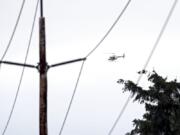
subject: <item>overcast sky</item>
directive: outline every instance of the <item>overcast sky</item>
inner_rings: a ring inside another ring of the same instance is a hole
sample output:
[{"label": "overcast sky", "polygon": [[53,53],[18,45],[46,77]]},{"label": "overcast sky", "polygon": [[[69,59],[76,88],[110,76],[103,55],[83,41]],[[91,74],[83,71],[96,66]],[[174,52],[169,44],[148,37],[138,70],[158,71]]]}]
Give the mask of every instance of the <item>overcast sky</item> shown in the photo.
[{"label": "overcast sky", "polygon": [[[153,46],[174,0],[132,0],[126,12],[103,43],[86,61],[73,104],[62,135],[107,135],[127,98],[130,93],[122,93],[121,86],[115,82],[120,78],[136,81],[138,77],[137,72],[142,69]],[[85,57],[104,35],[117,17],[128,0],[50,0],[44,0],[44,13],[46,20],[47,52],[47,59],[49,64],[51,64],[78,58]],[[73,91],[80,68],[81,62],[77,63],[55,68],[48,71],[48,123],[50,135],[58,135],[71,96]],[[26,69],[16,106],[9,126],[5,135],[38,135],[38,127],[39,77],[38,72],[34,69]],[[180,19],[179,15],[180,11],[180,3],[178,3],[165,32],[147,68],[150,72],[154,69],[161,75],[174,79],[180,80],[180,65],[178,59],[180,56],[179,50],[180,40]],[[9,114],[17,88],[22,68],[11,66],[3,65],[0,71],[0,133],[2,132]],[[23,63],[27,46],[35,8],[36,0],[26,1],[20,22],[14,38],[5,60],[19,62]],[[6,47],[16,20],[22,0],[1,0],[0,7],[0,58]],[[135,118],[140,118],[144,111],[143,106],[136,103],[131,102],[127,108],[123,116],[119,122],[112,135],[123,135],[132,129],[132,120]],[[36,24],[31,46],[27,63],[36,65],[38,62],[38,19],[37,17]],[[111,54],[109,53],[115,53],[118,55],[126,54],[125,59],[119,59],[114,62],[109,62],[108,58]],[[143,77],[140,84],[146,85],[146,77]]]}]

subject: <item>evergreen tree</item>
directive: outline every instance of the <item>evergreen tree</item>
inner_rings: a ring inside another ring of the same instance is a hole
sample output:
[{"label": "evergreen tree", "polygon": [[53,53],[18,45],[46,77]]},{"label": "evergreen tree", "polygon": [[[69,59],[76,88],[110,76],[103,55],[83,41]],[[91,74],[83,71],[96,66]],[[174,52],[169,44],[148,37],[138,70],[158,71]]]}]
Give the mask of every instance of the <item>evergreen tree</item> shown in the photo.
[{"label": "evergreen tree", "polygon": [[167,78],[164,78],[160,76],[154,71],[152,73],[148,75],[148,81],[150,81],[152,85],[149,86],[147,90],[146,90],[141,87],[136,85],[133,81],[128,81],[120,80],[117,82],[125,84],[124,85],[123,91],[128,91],[132,93],[132,98],[134,98],[134,101],[138,101],[141,104],[145,104],[145,109],[146,111],[144,115],[143,114],[143,119],[136,119],[133,121],[134,129],[133,129],[128,133],[125,135],[180,135],[180,83],[175,80],[171,81],[167,81]]}]

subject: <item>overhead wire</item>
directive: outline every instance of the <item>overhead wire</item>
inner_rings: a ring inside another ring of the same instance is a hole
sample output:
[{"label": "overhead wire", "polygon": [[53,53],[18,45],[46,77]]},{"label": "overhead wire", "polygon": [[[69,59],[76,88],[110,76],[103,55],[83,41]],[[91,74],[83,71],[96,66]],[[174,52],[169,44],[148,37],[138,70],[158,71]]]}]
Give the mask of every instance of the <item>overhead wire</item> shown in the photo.
[{"label": "overhead wire", "polygon": [[81,76],[85,62],[86,61],[83,61],[81,66],[77,80],[75,86],[72,96],[70,100],[70,101],[67,111],[65,115],[65,117],[63,121],[62,125],[60,129],[59,135],[63,134],[62,133],[67,120],[71,107],[74,100],[75,95],[76,93],[80,78],[81,78]]},{"label": "overhead wire", "polygon": [[[2,135],[4,135],[6,132],[8,127],[13,114],[13,110],[14,111],[17,100],[19,93],[23,78],[25,69],[25,66],[24,66],[22,70],[19,82],[16,93],[13,103],[13,105],[12,105],[10,113],[4,129],[2,133]],[[38,7],[39,3],[39,0],[37,0],[37,5],[36,3],[35,11],[33,19],[33,22],[31,30],[29,39],[28,43],[28,47],[27,48],[25,57],[24,62],[25,65],[26,63],[28,56],[31,43],[34,30],[35,22],[37,14]]]},{"label": "overhead wire", "polygon": [[[19,13],[14,27],[9,40],[5,50],[0,60],[3,61],[3,60],[7,53],[9,49],[13,39],[18,26],[22,13],[25,3],[25,0],[23,0],[21,5]],[[1,65],[0,63],[0,67],[1,69]]]},{"label": "overhead wire", "polygon": [[[147,67],[157,47],[164,32],[168,24],[170,19],[177,4],[178,0],[175,0],[173,3],[173,4],[164,23],[156,40],[150,53],[147,60],[146,61],[145,65],[143,66],[143,70],[146,70]],[[113,125],[108,134],[109,135],[111,135],[119,121],[126,109],[131,99],[131,94],[130,94],[127,99],[120,112]],[[141,79],[143,74],[140,74],[136,82],[137,86],[138,85]]]},{"label": "overhead wire", "polygon": [[[131,1],[132,0],[128,0],[124,7],[114,22],[107,32],[105,34],[97,44],[86,56],[85,58],[91,57],[89,56],[96,51],[96,50],[103,42],[111,32],[120,19],[123,15],[128,7]],[[59,135],[61,135],[63,131],[64,127],[66,123],[67,118],[69,114],[73,101],[76,93],[79,82],[80,81],[81,73],[83,69],[85,62],[86,61],[83,61],[80,71],[75,87],[73,93],[72,97],[71,97],[69,105],[67,111],[65,115],[65,117],[63,121],[63,123],[60,129]]]},{"label": "overhead wire", "polygon": [[112,25],[101,39],[97,44],[86,56],[86,58],[90,56],[102,43],[107,37],[111,32],[120,19],[121,18],[128,7],[131,1],[132,0],[128,0],[128,2],[127,2],[122,10],[116,19],[113,23]]}]

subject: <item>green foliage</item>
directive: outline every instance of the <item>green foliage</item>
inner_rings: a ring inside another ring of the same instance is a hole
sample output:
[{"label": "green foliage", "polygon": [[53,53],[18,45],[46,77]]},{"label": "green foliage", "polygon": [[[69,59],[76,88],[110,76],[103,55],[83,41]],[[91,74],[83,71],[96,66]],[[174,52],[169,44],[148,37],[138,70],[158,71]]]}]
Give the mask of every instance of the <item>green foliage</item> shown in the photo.
[{"label": "green foliage", "polygon": [[132,93],[132,97],[134,98],[134,101],[137,101],[142,104],[142,103],[145,104],[145,108],[146,112],[143,116],[143,119],[136,119],[133,121],[134,129],[130,132],[125,135],[180,135],[180,83],[175,80],[171,81],[167,81],[167,78],[164,78],[160,76],[154,71],[149,75],[148,76],[148,80],[153,84],[146,90],[141,87],[136,85],[134,82],[130,81],[119,80],[118,82],[124,84],[124,87],[123,92],[128,91]]}]

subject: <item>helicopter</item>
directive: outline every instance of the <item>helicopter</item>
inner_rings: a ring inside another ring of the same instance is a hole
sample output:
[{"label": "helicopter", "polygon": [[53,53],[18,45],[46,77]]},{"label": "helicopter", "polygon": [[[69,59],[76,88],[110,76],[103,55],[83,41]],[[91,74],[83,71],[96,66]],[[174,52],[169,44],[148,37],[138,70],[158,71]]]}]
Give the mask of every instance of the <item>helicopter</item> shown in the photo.
[{"label": "helicopter", "polygon": [[113,53],[113,55],[109,57],[109,59],[107,60],[111,61],[115,61],[120,58],[125,58],[125,54],[124,54],[120,56],[116,55]]}]

